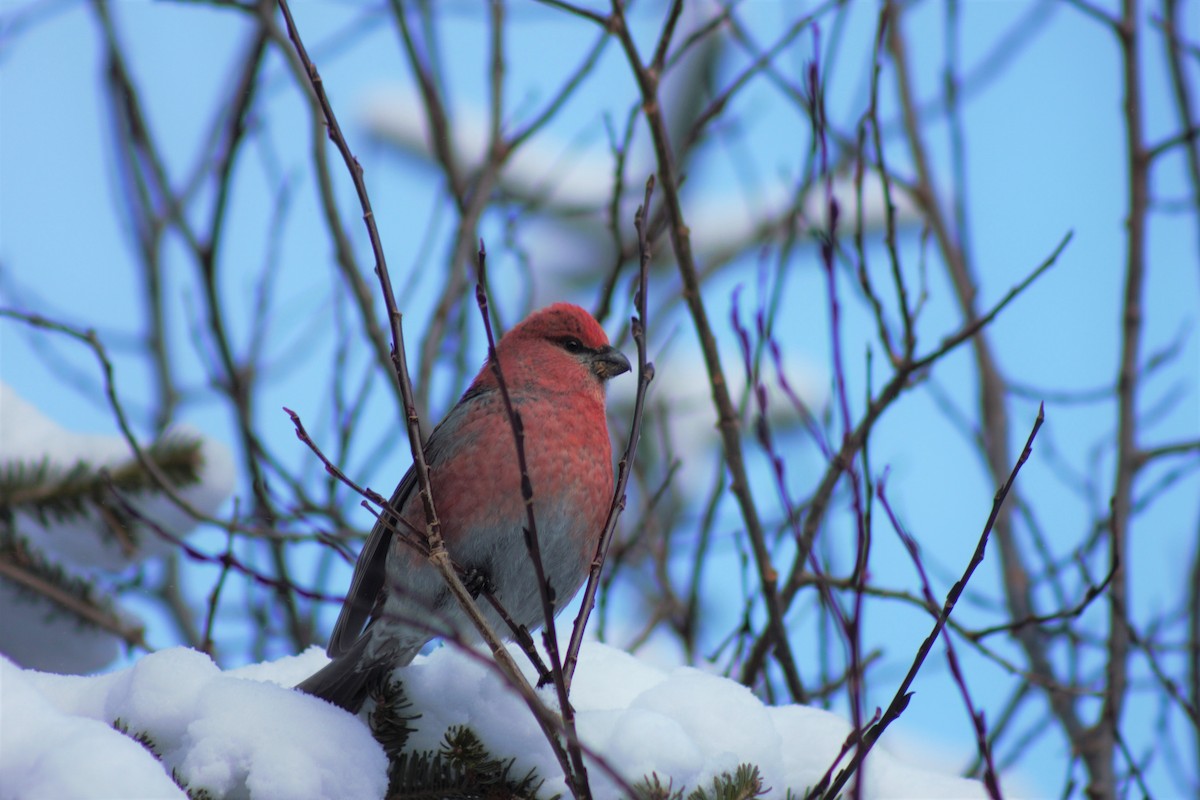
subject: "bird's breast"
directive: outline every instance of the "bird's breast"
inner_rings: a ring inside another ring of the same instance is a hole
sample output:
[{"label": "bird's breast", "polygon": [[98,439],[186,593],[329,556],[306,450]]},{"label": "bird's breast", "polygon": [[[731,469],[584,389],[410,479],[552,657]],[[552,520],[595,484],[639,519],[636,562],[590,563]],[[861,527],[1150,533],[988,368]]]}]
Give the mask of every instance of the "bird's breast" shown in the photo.
[{"label": "bird's breast", "polygon": [[[603,406],[581,397],[540,398],[535,396],[513,398],[523,423],[525,459],[532,490],[535,518],[545,561],[550,555],[576,564],[590,561],[610,504],[613,485],[612,456]],[[510,420],[499,398],[486,398],[474,414],[456,422],[452,432],[454,447],[444,447],[430,463],[431,486],[443,536],[452,557],[461,562],[489,560],[495,552],[515,547],[524,550],[522,531],[528,524],[521,484],[521,470]],[[406,503],[405,516],[419,531],[424,529],[424,513],[416,491]]]}]

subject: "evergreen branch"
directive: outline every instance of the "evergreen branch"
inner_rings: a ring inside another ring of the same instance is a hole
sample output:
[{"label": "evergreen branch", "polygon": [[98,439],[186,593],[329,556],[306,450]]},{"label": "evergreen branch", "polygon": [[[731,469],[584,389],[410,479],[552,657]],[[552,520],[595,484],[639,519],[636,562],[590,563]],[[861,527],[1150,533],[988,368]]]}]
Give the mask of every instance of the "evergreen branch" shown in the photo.
[{"label": "evergreen branch", "polygon": [[132,732],[123,718],[117,717],[110,725],[114,730],[122,734],[136,742],[146,750],[158,761],[162,762],[162,756],[158,745],[149,734],[145,731]]},{"label": "evergreen branch", "polygon": [[683,800],[683,789],[673,790],[673,780],[669,778],[665,786],[657,773],[652,773],[636,784],[636,800]]},{"label": "evergreen branch", "polygon": [[389,758],[389,788],[386,796],[388,800],[412,800],[423,798],[443,800],[459,798],[477,800],[536,800],[538,791],[544,783],[532,769],[519,779],[511,775],[516,758],[503,759],[492,756],[475,733],[465,726],[452,726],[445,732],[440,750],[398,752],[390,748],[395,741],[383,742],[376,727],[376,714],[387,705],[388,715],[405,727],[404,740],[411,731],[405,723],[417,716],[400,714],[411,707],[398,680],[380,687],[379,700],[384,700],[370,718],[373,733],[384,746]]},{"label": "evergreen branch", "polygon": [[180,495],[174,486],[164,475],[134,434],[132,428],[116,391],[113,365],[103,345],[93,330],[82,330],[37,314],[32,314],[14,309],[0,307],[0,318],[10,318],[22,321],[35,328],[61,333],[86,345],[100,363],[103,374],[106,397],[123,436],[138,462],[154,479],[160,490],[175,506],[195,520],[223,524],[197,509]]},{"label": "evergreen branch", "polygon": [[[752,800],[765,796],[771,791],[770,787],[765,787],[758,767],[749,763],[741,763],[733,773],[726,771],[714,777],[710,786],[699,786],[686,795],[686,800]],[[685,788],[673,790],[673,780],[668,779],[665,786],[657,773],[652,773],[636,785],[636,800],[684,800]],[[788,797],[792,796],[789,790]]]},{"label": "evergreen branch", "polygon": [[[123,718],[118,717],[110,724],[113,729],[136,742],[149,752],[158,761],[163,764],[163,758],[158,743],[145,731],[132,732]],[[187,796],[191,800],[215,800],[211,792],[204,788],[193,789],[185,782],[174,767],[169,772],[170,778]]]},{"label": "evergreen branch", "polygon": [[[125,494],[143,494],[157,491],[159,486],[155,476],[149,473],[138,460],[131,458],[114,465],[98,466],[82,458],[70,466],[56,466],[46,456],[38,461],[30,462],[15,460],[0,464],[0,507],[33,515],[44,523],[51,519],[62,520],[86,514],[89,506],[109,507],[102,499],[110,488],[115,488]],[[146,454],[173,486],[180,488],[200,482],[202,463],[200,439],[172,434],[146,447]]]},{"label": "evergreen branch", "polygon": [[373,684],[369,690],[369,695],[376,705],[367,719],[372,735],[383,748],[391,764],[395,765],[403,752],[413,728],[409,723],[421,717],[419,713],[410,713],[413,705],[404,691],[403,683],[398,678]]},{"label": "evergreen branch", "polygon": [[4,529],[0,531],[0,577],[8,580],[20,589],[41,599],[47,600],[57,607],[79,619],[82,623],[93,625],[118,637],[131,646],[145,648],[144,631],[140,625],[130,625],[122,620],[108,601],[94,596],[92,585],[84,580],[72,577],[59,567],[47,561],[29,547],[24,539],[13,533],[10,518]]},{"label": "evergreen branch", "polygon": [[510,774],[515,762],[515,757],[505,760],[496,758],[490,754],[473,731],[464,726],[453,726],[445,733],[441,754],[454,768],[462,771],[466,779],[486,797],[507,798],[536,798],[538,790],[544,781],[538,778],[532,769],[519,779],[511,778]]},{"label": "evergreen branch", "polygon": [[724,772],[712,780],[711,790],[700,786],[688,795],[688,800],[750,800],[767,795],[770,787],[764,787],[758,767],[748,763],[739,764],[735,773]]}]

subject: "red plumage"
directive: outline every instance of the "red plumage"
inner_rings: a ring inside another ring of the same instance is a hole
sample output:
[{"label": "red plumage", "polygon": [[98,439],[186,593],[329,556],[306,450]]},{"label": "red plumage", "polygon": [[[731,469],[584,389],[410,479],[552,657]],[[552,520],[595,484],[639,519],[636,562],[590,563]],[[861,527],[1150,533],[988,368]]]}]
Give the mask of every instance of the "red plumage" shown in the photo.
[{"label": "red plumage", "polygon": [[[586,577],[608,511],[613,488],[613,466],[605,412],[604,382],[631,368],[592,316],[577,306],[559,302],[529,316],[500,339],[496,351],[512,403],[521,416],[542,561],[559,609],[571,599]],[[491,365],[486,363],[460,400],[434,430],[425,447],[434,501],[447,551],[457,564],[485,578],[512,619],[532,630],[544,624],[541,596],[523,534],[527,519],[520,488],[520,472],[510,420]],[[297,687],[354,712],[362,706],[370,686],[396,667],[408,664],[426,642],[439,635],[478,638],[436,569],[381,522],[375,526],[358,559],[349,591],[327,648],[333,661]],[[390,503],[415,530],[425,530],[425,516],[411,468],[395,491]],[[496,632],[507,637],[509,630],[487,603],[479,604]]]}]

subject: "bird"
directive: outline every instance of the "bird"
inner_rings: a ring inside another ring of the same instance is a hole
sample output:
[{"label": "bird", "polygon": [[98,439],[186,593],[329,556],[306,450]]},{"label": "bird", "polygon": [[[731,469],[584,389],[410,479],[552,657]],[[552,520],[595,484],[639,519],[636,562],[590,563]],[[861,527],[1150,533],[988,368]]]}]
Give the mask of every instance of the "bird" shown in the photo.
[{"label": "bird", "polygon": [[[532,313],[501,337],[494,350],[514,411],[520,416],[541,560],[558,611],[567,604],[587,577],[612,501],[614,473],[605,406],[606,382],[632,369],[627,358],[612,346],[597,320],[580,306],[559,302]],[[524,532],[528,525],[512,422],[489,358],[457,403],[431,433],[424,448],[434,506],[447,552],[477,590],[487,587],[512,619],[532,631],[542,626],[546,616]],[[392,511],[418,532],[426,531],[426,518],[415,473],[411,467],[398,485],[362,549],[326,651],[332,661],[296,687],[357,714],[371,691],[396,668],[405,666],[435,637],[477,642],[478,634],[428,557],[403,540]],[[478,605],[494,631],[511,639],[511,629],[489,604]]]}]

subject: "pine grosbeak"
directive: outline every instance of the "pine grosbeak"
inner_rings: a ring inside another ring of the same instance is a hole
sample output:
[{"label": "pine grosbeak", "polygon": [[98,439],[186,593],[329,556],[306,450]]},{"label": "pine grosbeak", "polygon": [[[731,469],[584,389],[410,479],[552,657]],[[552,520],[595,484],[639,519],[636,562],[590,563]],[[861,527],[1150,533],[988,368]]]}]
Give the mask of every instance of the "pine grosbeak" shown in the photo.
[{"label": "pine grosbeak", "polygon": [[[521,415],[542,562],[559,610],[570,600],[586,577],[609,509],[613,487],[613,467],[605,410],[605,381],[630,370],[629,360],[611,346],[595,318],[579,307],[561,302],[532,314],[499,341],[496,350],[514,407]],[[523,533],[527,523],[513,432],[491,364],[484,366],[456,405],[433,431],[425,447],[433,497],[447,551],[455,563],[492,591],[513,620],[533,630],[543,625],[545,611]],[[394,668],[409,664],[426,642],[439,635],[476,640],[475,631],[434,566],[381,520],[376,524],[357,561],[350,588],[326,650],[333,661],[297,687],[353,712],[360,710],[370,688]],[[391,505],[416,531],[425,531],[425,517],[414,472],[411,468],[392,495]],[[497,634],[510,637],[511,631],[487,602],[478,604]]]}]

